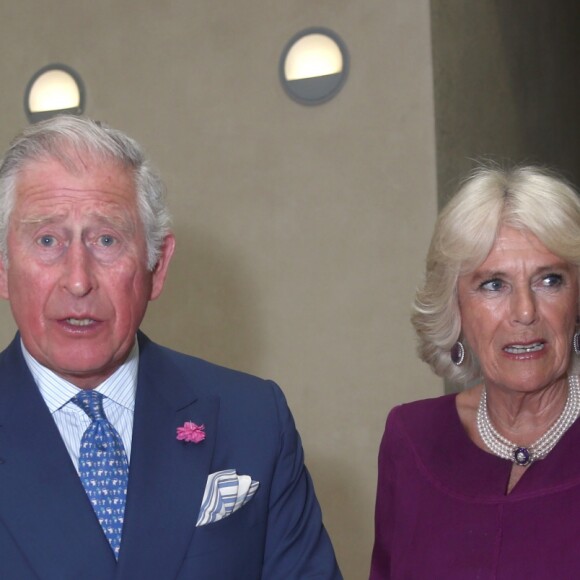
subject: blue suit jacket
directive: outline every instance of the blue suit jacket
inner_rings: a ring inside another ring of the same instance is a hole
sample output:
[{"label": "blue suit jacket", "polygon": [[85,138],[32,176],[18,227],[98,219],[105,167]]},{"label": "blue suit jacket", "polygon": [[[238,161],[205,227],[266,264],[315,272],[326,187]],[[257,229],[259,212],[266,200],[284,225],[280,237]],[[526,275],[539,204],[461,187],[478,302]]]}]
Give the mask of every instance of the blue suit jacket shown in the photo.
[{"label": "blue suit jacket", "polygon": [[[139,334],[140,356],[128,493],[120,559],[116,562],[53,420],[22,357],[18,336],[0,356],[0,577],[4,580],[147,580],[320,579],[341,579],[309,476],[305,468],[300,440],[282,393],[275,384],[162,348]],[[249,503],[224,520],[201,527],[195,527],[208,473],[234,467],[239,475],[249,475],[261,484]],[[188,420],[205,425],[206,439],[198,444],[176,441],[176,429]]]}]

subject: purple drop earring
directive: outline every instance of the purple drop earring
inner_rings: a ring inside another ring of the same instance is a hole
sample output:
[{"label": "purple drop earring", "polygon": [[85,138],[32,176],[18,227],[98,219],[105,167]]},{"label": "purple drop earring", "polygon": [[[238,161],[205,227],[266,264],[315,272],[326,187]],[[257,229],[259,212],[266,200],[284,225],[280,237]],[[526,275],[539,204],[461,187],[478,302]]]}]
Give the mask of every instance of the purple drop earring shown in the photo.
[{"label": "purple drop earring", "polygon": [[[465,354],[465,350],[462,342],[458,340],[451,349],[450,354],[451,360],[456,366],[460,366],[464,362]],[[580,342],[579,346],[580,348]],[[579,340],[580,341],[580,337]]]}]

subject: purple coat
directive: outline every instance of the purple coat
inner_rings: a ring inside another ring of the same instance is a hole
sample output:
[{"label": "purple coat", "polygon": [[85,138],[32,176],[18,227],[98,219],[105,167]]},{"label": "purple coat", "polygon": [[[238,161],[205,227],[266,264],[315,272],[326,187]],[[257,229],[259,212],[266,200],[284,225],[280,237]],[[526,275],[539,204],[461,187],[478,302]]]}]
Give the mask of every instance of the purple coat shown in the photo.
[{"label": "purple coat", "polygon": [[461,423],[455,405],[455,394],[421,401],[396,407],[389,415],[379,454],[377,501],[375,519],[376,531],[370,576],[371,580],[387,579],[504,580],[556,578],[560,580],[580,578],[580,420],[573,425],[546,458],[531,465],[509,495],[505,494],[512,463],[481,450],[470,440]]}]

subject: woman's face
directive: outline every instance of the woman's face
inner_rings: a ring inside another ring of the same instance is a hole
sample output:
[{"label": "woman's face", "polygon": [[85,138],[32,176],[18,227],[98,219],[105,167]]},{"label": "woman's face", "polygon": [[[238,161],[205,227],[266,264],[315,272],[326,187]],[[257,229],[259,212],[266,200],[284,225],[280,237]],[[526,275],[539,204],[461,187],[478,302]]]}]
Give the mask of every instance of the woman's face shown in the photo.
[{"label": "woman's face", "polygon": [[578,281],[576,268],[552,253],[531,233],[503,226],[486,260],[473,272],[460,276],[458,283],[458,293],[463,335],[480,362],[486,385],[510,391],[533,392],[549,386],[565,378],[571,354],[571,345],[578,313]]}]

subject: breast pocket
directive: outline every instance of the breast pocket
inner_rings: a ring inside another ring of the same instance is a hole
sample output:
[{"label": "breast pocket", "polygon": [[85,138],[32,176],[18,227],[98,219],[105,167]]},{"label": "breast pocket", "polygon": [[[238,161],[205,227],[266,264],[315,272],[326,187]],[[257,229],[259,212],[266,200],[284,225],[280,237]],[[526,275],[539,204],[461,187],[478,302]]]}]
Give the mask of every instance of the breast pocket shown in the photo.
[{"label": "breast pocket", "polygon": [[259,546],[263,546],[266,526],[266,514],[260,509],[259,502],[253,503],[257,498],[253,498],[249,503],[230,515],[218,521],[196,528],[186,558],[193,558],[214,552],[220,552],[225,555],[242,553],[246,550],[252,550]]}]

